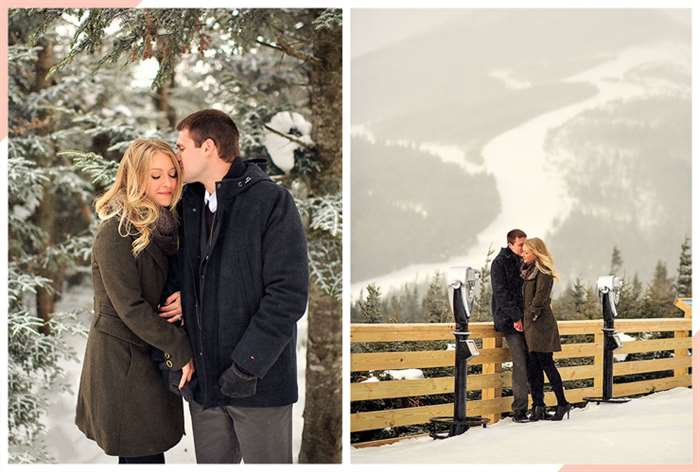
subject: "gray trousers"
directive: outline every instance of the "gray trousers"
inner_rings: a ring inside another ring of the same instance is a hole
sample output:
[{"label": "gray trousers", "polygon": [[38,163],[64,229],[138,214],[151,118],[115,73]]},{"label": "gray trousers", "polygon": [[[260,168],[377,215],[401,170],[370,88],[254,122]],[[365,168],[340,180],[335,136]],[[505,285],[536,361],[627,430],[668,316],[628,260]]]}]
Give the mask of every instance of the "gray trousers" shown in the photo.
[{"label": "gray trousers", "polygon": [[193,401],[189,403],[192,422],[196,459],[198,463],[240,463],[241,459],[246,463],[292,463],[292,404],[279,407],[240,407],[228,406],[203,409],[202,406]]},{"label": "gray trousers", "polygon": [[512,388],[513,394],[512,411],[515,413],[523,413],[527,412],[528,406],[528,391],[529,391],[527,370],[528,360],[528,350],[523,333],[512,333],[504,336],[510,351],[512,359]]}]

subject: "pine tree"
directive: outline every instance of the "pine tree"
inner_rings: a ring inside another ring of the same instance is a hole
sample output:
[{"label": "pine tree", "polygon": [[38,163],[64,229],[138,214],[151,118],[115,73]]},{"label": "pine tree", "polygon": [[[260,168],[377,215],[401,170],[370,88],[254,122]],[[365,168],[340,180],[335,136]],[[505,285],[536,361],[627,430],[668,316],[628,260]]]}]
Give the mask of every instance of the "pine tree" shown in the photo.
[{"label": "pine tree", "polygon": [[428,291],[422,302],[422,307],[424,315],[431,323],[444,323],[452,321],[452,317],[448,302],[444,278],[439,271],[436,271],[432,278]]},{"label": "pine tree", "polygon": [[573,283],[568,284],[564,291],[557,299],[553,301],[553,309],[558,320],[590,319],[594,317],[596,297],[591,300],[592,295],[592,291],[586,287],[580,277],[576,277]]},{"label": "pine tree", "polygon": [[635,318],[639,317],[642,310],[642,296],[643,286],[636,272],[631,281],[625,280],[620,293],[619,303],[617,305],[618,316],[628,318]]},{"label": "pine tree", "polygon": [[495,251],[493,248],[489,247],[484,263],[479,272],[480,282],[479,280],[480,290],[473,309],[472,317],[473,321],[489,321],[492,319],[491,312],[491,306],[492,290],[490,276],[490,266],[493,255]]},{"label": "pine tree", "polygon": [[650,318],[663,317],[667,317],[676,315],[676,310],[673,304],[675,298],[672,278],[668,277],[666,265],[662,261],[658,261],[654,273],[652,281],[647,288],[643,299],[641,316]]},{"label": "pine tree", "polygon": [[611,262],[609,274],[611,275],[620,276],[622,273],[623,260],[622,259],[621,254],[617,246],[614,246],[612,252],[611,258]]},{"label": "pine tree", "polygon": [[692,297],[692,263],[690,242],[690,238],[686,237],[681,246],[681,252],[679,261],[678,272],[676,283],[676,296],[680,298],[688,297]]},{"label": "pine tree", "polygon": [[367,323],[382,323],[384,318],[382,310],[381,293],[380,288],[371,283],[366,287],[367,291],[367,298],[358,302],[360,310],[362,322]]}]

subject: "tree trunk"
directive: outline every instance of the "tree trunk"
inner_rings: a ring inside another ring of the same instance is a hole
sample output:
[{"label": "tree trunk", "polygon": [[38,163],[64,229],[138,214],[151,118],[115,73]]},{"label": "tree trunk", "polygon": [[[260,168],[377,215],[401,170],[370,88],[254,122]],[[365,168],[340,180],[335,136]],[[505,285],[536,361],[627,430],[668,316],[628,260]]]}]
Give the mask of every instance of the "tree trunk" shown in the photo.
[{"label": "tree trunk", "polygon": [[[302,443],[299,459],[300,463],[341,463],[342,413],[342,305],[338,299],[322,292],[315,282],[311,286],[309,308],[306,383],[306,397]],[[312,137],[318,149],[321,166],[320,172],[314,173],[310,185],[311,192],[318,196],[335,193],[341,190],[342,154],[342,28],[315,30],[313,56],[319,60],[311,63],[309,72]]]},{"label": "tree trunk", "polygon": [[[44,196],[36,211],[34,217],[36,220],[36,224],[46,232],[47,238],[45,242],[44,248],[50,247],[53,243],[53,236],[55,224],[55,211],[52,196],[48,194]],[[54,294],[51,290],[41,287],[37,289],[36,298],[36,302],[37,316],[43,320],[44,324],[41,331],[45,334],[50,334],[48,323],[55,310],[55,299]],[[36,274],[51,279],[52,283],[51,285],[55,287],[54,283],[59,276],[48,269],[37,266]]]},{"label": "tree trunk", "polygon": [[171,91],[175,84],[174,75],[172,76],[169,83],[165,83],[159,86],[154,97],[154,104],[157,110],[164,113],[168,124],[168,129],[174,129],[177,124],[177,117],[175,108],[170,103],[170,99]]},{"label": "tree trunk", "polygon": [[[42,47],[38,54],[35,66],[35,75],[32,90],[38,92],[52,84],[46,77],[50,69],[54,64],[53,44],[51,41],[41,40],[38,45]],[[36,211],[35,216],[38,226],[46,232],[48,239],[44,248],[49,247],[53,242],[55,223],[55,213],[53,196],[46,193]],[[44,288],[37,288],[36,301],[37,316],[45,322],[41,332],[48,335],[50,330],[47,323],[51,319],[51,315],[55,310],[55,296],[53,292]],[[37,274],[50,279],[54,282],[58,278],[63,278],[47,269],[39,268]],[[50,164],[44,163],[45,167]]]},{"label": "tree trunk", "polygon": [[342,414],[342,359],[341,355],[342,343],[342,306],[336,298],[324,294],[312,283],[309,307],[306,378],[306,389],[302,445],[299,457],[299,463],[341,463]]}]

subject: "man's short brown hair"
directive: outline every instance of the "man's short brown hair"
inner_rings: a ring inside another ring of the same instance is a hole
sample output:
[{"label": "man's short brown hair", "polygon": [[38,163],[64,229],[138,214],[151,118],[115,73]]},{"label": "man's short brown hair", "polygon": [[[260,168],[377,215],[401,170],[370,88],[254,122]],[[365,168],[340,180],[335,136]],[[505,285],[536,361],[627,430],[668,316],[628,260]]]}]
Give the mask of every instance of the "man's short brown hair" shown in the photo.
[{"label": "man's short brown hair", "polygon": [[199,148],[206,139],[212,139],[218,151],[220,158],[227,162],[231,162],[240,155],[239,138],[239,133],[237,127],[232,119],[225,113],[221,111],[213,109],[206,109],[191,114],[178,123],[176,129],[180,131],[187,129],[195,144]]},{"label": "man's short brown hair", "polygon": [[514,244],[517,238],[526,238],[527,236],[525,232],[519,229],[513,229],[507,233],[507,240],[508,244]]}]

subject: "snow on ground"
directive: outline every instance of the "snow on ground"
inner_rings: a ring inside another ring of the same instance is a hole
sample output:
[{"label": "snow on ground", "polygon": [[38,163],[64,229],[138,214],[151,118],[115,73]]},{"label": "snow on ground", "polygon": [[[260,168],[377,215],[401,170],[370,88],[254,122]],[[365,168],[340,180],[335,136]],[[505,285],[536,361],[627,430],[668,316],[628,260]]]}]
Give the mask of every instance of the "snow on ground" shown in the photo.
[{"label": "snow on ground", "polygon": [[588,404],[585,409],[573,409],[570,419],[559,422],[543,421],[519,425],[507,418],[485,429],[480,427],[472,428],[463,435],[444,440],[434,440],[428,437],[404,440],[392,445],[351,450],[351,463],[505,463],[602,464],[625,463],[648,464],[692,463],[693,413],[691,388],[676,388],[632,400],[623,404]]},{"label": "snow on ground", "polygon": [[424,378],[423,371],[420,369],[399,369],[395,370],[388,370],[384,372],[395,380],[401,380],[420,379]]},{"label": "snow on ground", "polygon": [[[117,457],[108,456],[92,441],[86,438],[74,423],[76,401],[82,364],[87,338],[73,336],[69,340],[79,358],[79,362],[66,362],[63,366],[65,373],[64,382],[71,386],[72,392],[53,393],[48,409],[49,413],[44,422],[46,426],[48,453],[59,463],[117,463]],[[307,315],[298,324],[297,355],[299,394],[299,401],[293,406],[293,455],[295,462],[300,449],[303,424],[303,414],[305,395],[305,383]],[[195,463],[192,429],[188,407],[185,406],[185,435],[181,441],[166,454],[166,463]],[[91,286],[80,286],[67,292],[57,307],[58,311],[65,311],[84,308],[89,314],[93,301],[93,294]],[[86,314],[83,318],[84,324],[89,325],[91,315]]]}]

